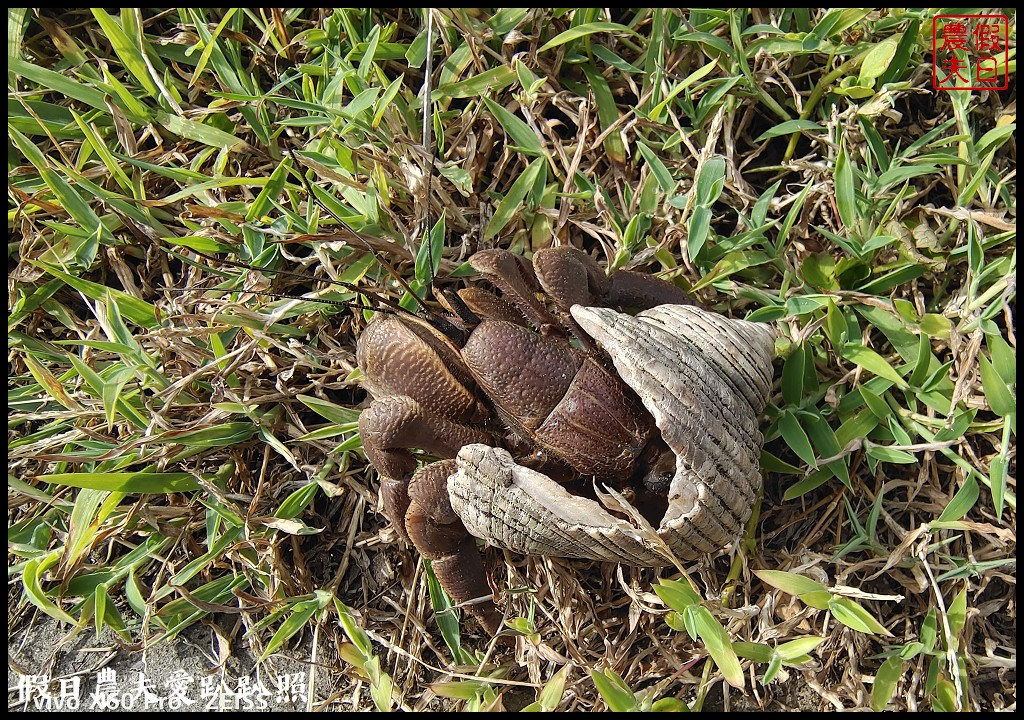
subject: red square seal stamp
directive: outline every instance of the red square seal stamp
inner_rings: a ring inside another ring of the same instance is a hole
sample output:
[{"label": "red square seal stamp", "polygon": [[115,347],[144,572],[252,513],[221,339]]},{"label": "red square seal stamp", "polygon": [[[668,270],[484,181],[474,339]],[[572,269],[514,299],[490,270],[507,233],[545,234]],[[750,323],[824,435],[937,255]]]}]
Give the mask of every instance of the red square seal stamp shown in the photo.
[{"label": "red square seal stamp", "polygon": [[1009,24],[1007,15],[980,15],[936,15],[933,19],[932,49],[933,53],[932,72],[933,88],[937,90],[1003,90],[1009,88]]}]

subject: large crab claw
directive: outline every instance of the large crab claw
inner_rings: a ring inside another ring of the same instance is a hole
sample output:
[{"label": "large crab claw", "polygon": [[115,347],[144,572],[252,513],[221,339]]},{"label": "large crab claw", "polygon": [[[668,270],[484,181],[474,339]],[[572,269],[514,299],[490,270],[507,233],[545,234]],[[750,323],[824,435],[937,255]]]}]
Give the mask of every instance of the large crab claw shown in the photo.
[{"label": "large crab claw", "polygon": [[691,306],[663,305],[630,317],[610,309],[576,306],[570,312],[582,328],[610,355],[620,377],[635,390],[654,418],[664,440],[676,457],[676,471],[669,488],[668,507],[654,537],[608,511],[595,501],[572,495],[543,474],[515,464],[507,451],[479,444],[464,446],[457,457],[458,470],[447,481],[452,508],[472,535],[517,552],[612,561],[654,567],[671,564],[672,559],[689,560],[724,547],[742,531],[761,483],[759,457],[763,440],[757,424],[771,391],[775,332],[767,325],[732,319]]}]

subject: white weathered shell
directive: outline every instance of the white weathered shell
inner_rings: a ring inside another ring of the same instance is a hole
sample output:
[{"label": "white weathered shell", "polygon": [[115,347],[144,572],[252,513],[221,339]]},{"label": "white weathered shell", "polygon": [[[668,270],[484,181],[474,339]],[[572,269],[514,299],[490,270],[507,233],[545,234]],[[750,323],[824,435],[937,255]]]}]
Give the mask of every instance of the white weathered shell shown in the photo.
[{"label": "white weathered shell", "polygon": [[458,471],[448,479],[452,506],[471,534],[516,552],[615,561],[644,567],[670,564],[669,552],[684,561],[722,548],[742,532],[761,482],[759,457],[763,440],[757,425],[771,390],[775,332],[767,325],[732,319],[691,306],[663,305],[630,317],[610,309],[573,306],[571,313],[578,323],[611,357],[619,376],[638,393],[676,457],[676,472],[669,489],[669,508],[656,531],[657,536],[611,514],[596,501],[572,495],[545,475],[515,464],[507,450],[481,445],[466,445],[458,455]]}]

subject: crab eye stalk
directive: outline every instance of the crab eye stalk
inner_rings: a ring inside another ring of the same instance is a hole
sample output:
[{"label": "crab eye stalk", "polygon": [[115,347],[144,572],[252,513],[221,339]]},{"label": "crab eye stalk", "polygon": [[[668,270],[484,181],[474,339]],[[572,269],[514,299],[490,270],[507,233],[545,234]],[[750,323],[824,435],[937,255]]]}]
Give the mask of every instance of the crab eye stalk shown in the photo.
[{"label": "crab eye stalk", "polygon": [[[451,313],[459,318],[465,328],[470,329],[477,327],[481,322],[481,318],[475,314],[461,297],[460,295],[449,288],[445,288],[439,292],[438,299]],[[461,344],[466,344],[464,339]]]},{"label": "crab eye stalk", "polygon": [[425,322],[457,346],[460,347],[467,341],[468,334],[465,328],[458,325],[442,315],[435,313],[423,313],[415,315],[421,320]]}]

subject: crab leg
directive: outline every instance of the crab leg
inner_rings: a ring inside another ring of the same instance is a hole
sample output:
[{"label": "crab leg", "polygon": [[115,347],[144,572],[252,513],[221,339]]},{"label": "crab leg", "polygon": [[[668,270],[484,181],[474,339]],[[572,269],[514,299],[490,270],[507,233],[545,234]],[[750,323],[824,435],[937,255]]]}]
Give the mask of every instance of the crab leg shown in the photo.
[{"label": "crab leg", "polygon": [[667,281],[647,274],[626,270],[618,270],[607,276],[592,257],[572,246],[560,246],[536,251],[533,262],[537,277],[544,290],[555,302],[559,309],[566,313],[574,305],[607,305],[647,309],[664,304],[694,305],[695,301],[682,289]]},{"label": "crab leg", "polygon": [[495,634],[501,627],[502,617],[495,607],[480,553],[462,521],[452,508],[448,492],[448,477],[457,471],[456,460],[444,460],[425,466],[415,473],[409,486],[410,504],[405,517],[406,528],[413,543],[424,557],[430,560],[437,579],[456,604],[464,605],[465,609],[476,618],[489,634]]},{"label": "crab leg", "polygon": [[382,478],[381,494],[385,513],[404,540],[409,540],[405,527],[405,518],[409,503],[408,485],[417,464],[417,458],[409,449],[417,448],[434,457],[453,458],[463,445],[476,442],[491,442],[491,437],[486,432],[448,420],[426,410],[419,402],[408,396],[395,396],[385,402],[375,401],[359,416],[359,429],[367,456]]},{"label": "crab leg", "polygon": [[[447,477],[456,470],[454,460],[444,460],[427,465],[413,474],[417,460],[409,448],[418,448],[431,455],[453,458],[464,444],[492,441],[487,433],[445,419],[427,411],[409,396],[397,396],[382,402],[374,402],[360,415],[359,426],[367,456],[382,476],[381,493],[385,513],[402,538],[414,545],[421,555],[431,560],[437,579],[457,604],[465,603],[490,594],[480,554],[474,541],[452,509],[447,493]],[[490,598],[482,602],[466,604],[467,610],[493,635],[501,627],[501,617]]]},{"label": "crab leg", "polygon": [[527,319],[541,332],[551,332],[557,328],[557,321],[535,294],[540,288],[535,278],[535,273],[527,260],[506,250],[493,249],[477,252],[470,260],[471,265],[487,279],[504,293],[504,299],[516,306],[522,314]]},{"label": "crab leg", "polygon": [[662,305],[699,305],[688,293],[672,283],[654,276],[627,270],[621,270],[613,273],[609,278],[609,288],[603,303],[613,306],[649,309]]}]

